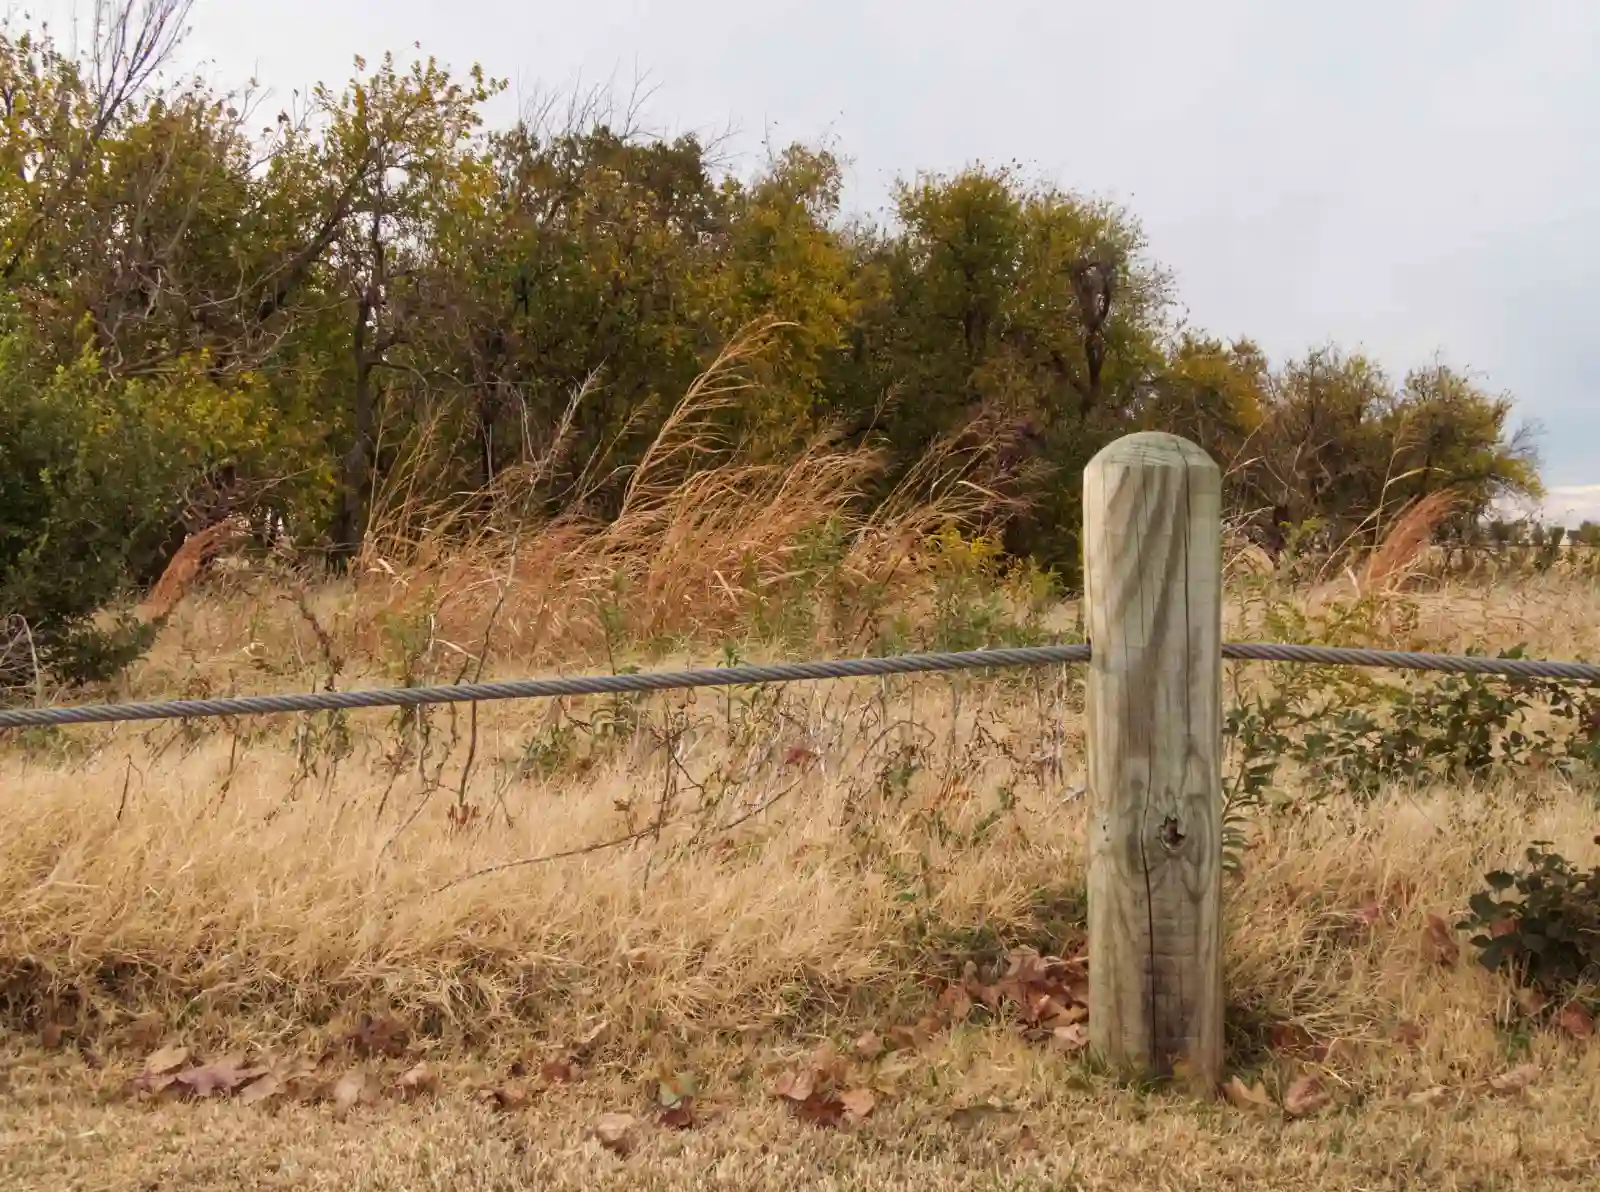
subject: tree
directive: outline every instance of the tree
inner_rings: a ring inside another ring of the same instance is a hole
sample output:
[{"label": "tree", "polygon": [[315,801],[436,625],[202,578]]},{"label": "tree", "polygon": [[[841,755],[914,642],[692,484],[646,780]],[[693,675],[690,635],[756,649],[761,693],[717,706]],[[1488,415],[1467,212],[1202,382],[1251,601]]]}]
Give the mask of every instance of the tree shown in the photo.
[{"label": "tree", "polygon": [[314,106],[328,119],[322,143],[327,177],[338,181],[334,211],[344,210],[333,240],[330,262],[334,286],[346,303],[349,323],[349,401],[341,429],[347,445],[340,460],[337,500],[330,532],[336,557],[352,558],[361,548],[373,479],[380,400],[378,370],[404,367],[393,353],[413,340],[415,323],[426,317],[426,278],[435,261],[433,237],[437,216],[445,209],[471,155],[470,135],[482,124],[478,108],[496,88],[475,66],[467,85],[457,84],[432,58],[402,73],[388,54],[369,78],[353,80],[338,97],[320,85],[313,93]]}]

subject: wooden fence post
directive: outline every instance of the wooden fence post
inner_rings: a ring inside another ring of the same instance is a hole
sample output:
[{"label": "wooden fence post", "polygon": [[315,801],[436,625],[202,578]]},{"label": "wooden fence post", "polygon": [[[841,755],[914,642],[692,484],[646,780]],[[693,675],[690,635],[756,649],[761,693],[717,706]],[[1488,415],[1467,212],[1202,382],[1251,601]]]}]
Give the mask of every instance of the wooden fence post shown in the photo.
[{"label": "wooden fence post", "polygon": [[1204,1087],[1216,1087],[1223,1059],[1223,996],[1221,974],[1221,483],[1219,469],[1201,448],[1172,434],[1136,433],[1113,442],[1096,455],[1084,472],[1085,627],[1093,650],[1088,682],[1088,785],[1091,799],[1088,882],[1091,1047],[1105,1062],[1125,1072],[1154,1076],[1181,1075]]}]

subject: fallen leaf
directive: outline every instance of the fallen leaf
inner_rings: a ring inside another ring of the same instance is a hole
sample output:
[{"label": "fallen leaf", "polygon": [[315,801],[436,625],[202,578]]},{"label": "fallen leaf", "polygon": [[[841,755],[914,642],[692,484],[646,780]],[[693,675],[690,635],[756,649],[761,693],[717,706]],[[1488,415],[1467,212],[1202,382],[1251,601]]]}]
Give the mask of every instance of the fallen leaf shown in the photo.
[{"label": "fallen leaf", "polygon": [[62,1024],[55,1022],[46,1022],[40,1030],[41,1046],[47,1050],[56,1050],[61,1046],[65,1033]]},{"label": "fallen leaf", "polygon": [[1023,1125],[1020,1130],[1014,1143],[1015,1148],[1019,1151],[1025,1153],[1038,1152],[1039,1145],[1028,1125]]},{"label": "fallen leaf", "polygon": [[437,1085],[437,1076],[425,1062],[420,1062],[399,1076],[396,1082],[396,1087],[402,1097],[413,1098],[435,1092]]},{"label": "fallen leaf", "polygon": [[795,1113],[801,1120],[818,1127],[831,1128],[839,1126],[845,1118],[845,1108],[843,1102],[836,1096],[818,1093],[802,1101],[792,1102],[791,1107]]},{"label": "fallen leaf", "polygon": [[876,1103],[876,1098],[870,1090],[863,1088],[855,1088],[839,1094],[838,1100],[843,1107],[847,1120],[858,1122],[870,1115]]},{"label": "fallen leaf", "polygon": [[1268,1030],[1268,1047],[1272,1052],[1289,1055],[1303,1055],[1316,1049],[1314,1039],[1304,1027],[1297,1023],[1285,1021],[1272,1023]]},{"label": "fallen leaf", "polygon": [[1062,1026],[1087,1022],[1089,1018],[1089,1011],[1086,1005],[1075,1003],[1066,1007],[1051,1020],[1056,1026]]},{"label": "fallen leaf", "polygon": [[548,1084],[559,1084],[570,1083],[576,1080],[576,1069],[572,1062],[564,1057],[548,1061],[541,1065],[540,1074],[542,1079]]},{"label": "fallen leaf", "polygon": [[1408,1095],[1406,1099],[1409,1104],[1424,1106],[1432,1106],[1440,1104],[1450,1096],[1451,1092],[1446,1086],[1437,1085],[1426,1089],[1417,1091]]},{"label": "fallen leaf", "polygon": [[1055,1028],[1052,1033],[1052,1042],[1055,1047],[1069,1053],[1075,1053],[1087,1047],[1090,1040],[1088,1028],[1084,1023],[1079,1022]]},{"label": "fallen leaf", "polygon": [[242,1068],[235,1057],[226,1057],[209,1064],[195,1067],[179,1073],[174,1078],[175,1084],[184,1091],[194,1096],[204,1098],[220,1093],[229,1093],[241,1086],[266,1074],[266,1069],[260,1067]]},{"label": "fallen leaf", "polygon": [[966,988],[958,984],[952,984],[946,988],[940,996],[935,1008],[946,1023],[958,1024],[967,1020],[972,1008],[972,999]]},{"label": "fallen leaf", "polygon": [[1423,936],[1423,954],[1432,962],[1446,966],[1454,966],[1459,958],[1459,946],[1453,931],[1447,922],[1437,914],[1429,913]]},{"label": "fallen leaf", "polygon": [[804,1102],[812,1096],[814,1091],[814,1078],[809,1070],[791,1070],[780,1075],[774,1084],[773,1091],[778,1097],[795,1102]]},{"label": "fallen leaf", "polygon": [[898,1025],[891,1028],[888,1033],[888,1044],[897,1050],[914,1050],[931,1035],[922,1028],[920,1023],[915,1025]]},{"label": "fallen leaf", "polygon": [[1426,1032],[1420,1024],[1407,1020],[1398,1024],[1394,1033],[1395,1041],[1406,1046],[1416,1046],[1424,1039]]},{"label": "fallen leaf", "polygon": [[1285,1112],[1292,1117],[1302,1117],[1315,1113],[1327,1104],[1330,1099],[1318,1078],[1311,1074],[1304,1074],[1292,1082],[1284,1094],[1283,1105]]},{"label": "fallen leaf", "polygon": [[1519,1092],[1527,1088],[1541,1072],[1538,1064],[1528,1063],[1488,1080],[1489,1088],[1496,1093],[1507,1094]]},{"label": "fallen leaf", "polygon": [[392,1018],[386,1017],[376,1018],[363,1014],[357,1026],[346,1034],[345,1039],[362,1057],[381,1055],[396,1058],[404,1056],[408,1042],[408,1033],[403,1024]]},{"label": "fallen leaf", "polygon": [[1595,1025],[1593,1017],[1587,1008],[1575,1001],[1567,1004],[1560,1012],[1556,1020],[1558,1026],[1564,1031],[1575,1038],[1584,1039],[1592,1038],[1595,1033]]},{"label": "fallen leaf", "polygon": [[317,1066],[310,1058],[301,1057],[285,1066],[273,1069],[285,1094],[305,1103],[320,1099],[324,1092],[324,1082],[319,1076]]},{"label": "fallen leaf", "polygon": [[828,1041],[815,1051],[809,1061],[815,1082],[821,1085],[838,1085],[846,1079],[848,1072],[848,1064],[844,1057],[840,1055],[832,1043]]},{"label": "fallen leaf", "polygon": [[659,1123],[672,1129],[692,1129],[697,1123],[692,1099],[687,1099],[670,1108],[660,1110],[656,1116]]},{"label": "fallen leaf", "polygon": [[143,1071],[156,1075],[163,1075],[176,1071],[188,1060],[190,1053],[187,1047],[179,1045],[171,1045],[159,1049],[150,1055],[145,1062]]},{"label": "fallen leaf", "polygon": [[248,1106],[260,1103],[282,1092],[283,1082],[276,1073],[268,1071],[244,1087],[239,1093],[237,1099],[240,1104]]},{"label": "fallen leaf", "polygon": [[150,1055],[141,1071],[134,1079],[134,1086],[142,1091],[153,1094],[161,1093],[175,1082],[175,1073],[189,1059],[190,1051],[181,1045],[170,1045],[159,1049]]},{"label": "fallen leaf", "polygon": [[784,758],[784,765],[789,766],[803,765],[815,759],[817,755],[814,750],[802,745],[796,745],[790,747],[786,752]]},{"label": "fallen leaf", "polygon": [[152,1013],[144,1015],[133,1022],[126,1030],[126,1040],[129,1047],[139,1049],[156,1046],[167,1033],[167,1022],[164,1016]]},{"label": "fallen leaf", "polygon": [[530,1095],[526,1087],[518,1084],[506,1084],[480,1089],[476,1094],[477,1099],[497,1110],[508,1111],[518,1109],[527,1104],[530,1099]]},{"label": "fallen leaf", "polygon": [[1223,1093],[1226,1100],[1237,1108],[1256,1111],[1273,1108],[1273,1103],[1262,1084],[1247,1085],[1237,1076],[1233,1076],[1223,1087]]},{"label": "fallen leaf", "polygon": [[886,1049],[883,1039],[876,1032],[868,1031],[859,1037],[854,1044],[854,1050],[858,1056],[866,1060],[874,1060],[881,1056]]},{"label": "fallen leaf", "polygon": [[628,1114],[608,1113],[600,1116],[593,1125],[593,1134],[602,1147],[620,1156],[626,1156],[637,1143],[637,1119]]},{"label": "fallen leaf", "polygon": [[360,1068],[354,1068],[344,1074],[334,1085],[330,1094],[336,1113],[342,1115],[349,1112],[361,1099],[365,1090],[365,1074]]}]

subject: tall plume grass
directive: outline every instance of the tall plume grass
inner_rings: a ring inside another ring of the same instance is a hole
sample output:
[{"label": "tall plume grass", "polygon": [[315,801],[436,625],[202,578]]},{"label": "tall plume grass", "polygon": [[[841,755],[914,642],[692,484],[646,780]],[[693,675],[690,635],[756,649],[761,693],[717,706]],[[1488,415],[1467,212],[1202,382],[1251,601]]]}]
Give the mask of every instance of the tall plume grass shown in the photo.
[{"label": "tall plume grass", "polygon": [[601,520],[584,513],[603,478],[585,468],[559,503],[573,511],[546,517],[529,497],[550,474],[587,387],[576,392],[545,456],[499,475],[488,491],[424,505],[415,476],[427,469],[426,429],[379,495],[362,559],[358,603],[376,617],[405,616],[431,600],[437,632],[455,641],[477,640],[491,629],[498,648],[522,657],[594,654],[605,634],[600,609],[626,607],[627,633],[632,638],[705,640],[736,632],[763,601],[784,600],[803,578],[804,557],[825,539],[839,555],[830,573],[839,601],[848,605],[869,588],[885,599],[919,582],[918,545],[941,527],[979,528],[1008,502],[981,479],[1005,440],[981,422],[935,444],[883,499],[865,499],[886,466],[882,452],[870,446],[838,448],[825,428],[782,459],[755,458],[729,437],[727,413],[755,383],[755,365],[775,325],[764,323],[734,338],[679,400],[623,485],[617,515]]}]

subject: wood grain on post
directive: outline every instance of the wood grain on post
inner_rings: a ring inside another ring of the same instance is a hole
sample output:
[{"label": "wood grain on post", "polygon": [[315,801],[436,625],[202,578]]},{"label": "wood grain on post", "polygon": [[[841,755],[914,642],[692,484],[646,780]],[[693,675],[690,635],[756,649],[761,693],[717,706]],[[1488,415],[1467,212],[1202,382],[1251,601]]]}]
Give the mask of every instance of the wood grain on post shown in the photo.
[{"label": "wood grain on post", "polygon": [[1088,882],[1091,1047],[1103,1060],[1122,1071],[1159,1077],[1178,1073],[1211,1088],[1221,1076],[1223,1045],[1221,882],[1221,483],[1219,469],[1200,447],[1168,433],[1134,433],[1096,454],[1084,473],[1085,626],[1092,650],[1088,684],[1088,782],[1091,800]]}]

